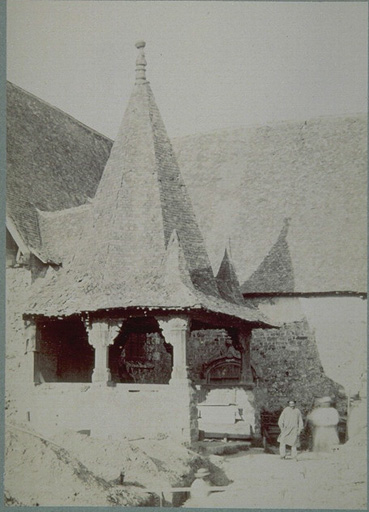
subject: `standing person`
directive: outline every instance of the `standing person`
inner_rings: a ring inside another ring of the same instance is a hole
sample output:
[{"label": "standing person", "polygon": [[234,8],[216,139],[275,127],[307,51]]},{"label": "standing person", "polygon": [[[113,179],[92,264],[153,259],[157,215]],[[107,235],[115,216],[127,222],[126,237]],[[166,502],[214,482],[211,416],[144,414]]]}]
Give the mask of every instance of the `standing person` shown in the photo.
[{"label": "standing person", "polygon": [[301,412],[296,407],[296,403],[294,400],[290,400],[287,407],[282,412],[279,418],[278,423],[281,432],[278,438],[278,442],[280,443],[280,457],[284,460],[286,457],[286,447],[287,445],[291,447],[291,456],[293,459],[297,459],[297,446],[299,435],[303,429],[304,425]]},{"label": "standing person", "polygon": [[312,412],[309,414],[308,419],[313,425],[313,452],[330,452],[334,446],[339,444],[339,440],[337,432],[337,427],[339,420],[339,416],[338,412],[331,404],[331,397],[324,397],[318,400],[318,407],[314,408]]}]

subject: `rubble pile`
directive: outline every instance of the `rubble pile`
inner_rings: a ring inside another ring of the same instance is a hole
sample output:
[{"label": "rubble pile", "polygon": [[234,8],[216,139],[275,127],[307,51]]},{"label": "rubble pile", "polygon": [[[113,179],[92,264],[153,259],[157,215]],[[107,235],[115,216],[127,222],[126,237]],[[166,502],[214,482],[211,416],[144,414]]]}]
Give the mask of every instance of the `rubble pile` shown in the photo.
[{"label": "rubble pile", "polygon": [[7,427],[5,443],[5,476],[4,480],[5,498],[6,505],[41,506],[106,506],[110,505],[129,506],[157,505],[158,494],[144,492],[144,488],[153,490],[186,484],[198,467],[209,463],[199,455],[166,439],[139,439],[135,441],[124,440],[118,441],[92,438],[86,435],[68,431],[62,433],[51,440],[43,438],[36,433],[17,426]]}]

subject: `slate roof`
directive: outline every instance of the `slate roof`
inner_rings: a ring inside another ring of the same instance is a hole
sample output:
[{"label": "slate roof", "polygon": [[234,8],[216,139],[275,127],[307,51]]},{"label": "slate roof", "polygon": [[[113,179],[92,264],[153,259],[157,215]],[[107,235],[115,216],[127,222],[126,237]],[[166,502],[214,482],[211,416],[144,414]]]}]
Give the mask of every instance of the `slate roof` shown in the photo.
[{"label": "slate roof", "polygon": [[[282,122],[267,126],[252,127],[190,136],[174,140],[173,144],[206,244],[214,268],[218,268],[223,255],[222,248],[230,236],[232,242],[232,256],[241,284],[247,282],[269,252],[277,239],[285,218],[290,218],[287,240],[294,271],[294,292],[307,294],[337,292],[366,292],[367,282],[367,118],[364,113],[342,117],[320,118],[306,121]],[[247,292],[273,292],[275,288],[263,287],[254,281],[255,287]]]},{"label": "slate roof", "polygon": [[243,297],[235,270],[234,266],[231,260],[227,249],[225,249],[224,256],[218,271],[216,278],[219,291],[222,297],[226,300],[233,303],[243,305],[244,301]]},{"label": "slate roof", "polygon": [[[139,46],[140,52],[136,65],[136,83],[125,113],[121,127],[112,148],[94,198],[83,206],[79,206],[63,212],[39,212],[39,227],[45,241],[44,249],[54,259],[52,233],[62,228],[64,222],[74,227],[68,229],[69,240],[62,236],[66,245],[62,268],[57,271],[50,270],[47,276],[34,285],[29,309],[25,313],[49,316],[68,315],[85,311],[122,308],[185,309],[198,309],[222,314],[262,325],[269,325],[265,317],[257,311],[225,300],[220,294],[186,188],[150,86],[144,77],[145,60],[143,54],[143,46]],[[54,222],[58,228],[51,229]]]},{"label": "slate roof", "polygon": [[[286,241],[294,269],[294,291],[301,293],[366,292],[367,244],[367,120],[365,114],[342,117],[314,119],[300,122],[289,122],[196,135],[173,140],[173,148],[201,230],[213,269],[219,268],[227,238],[232,238],[232,255],[241,283],[248,283],[248,293],[273,293],[277,289],[281,293],[292,287],[263,280],[263,286],[251,278],[273,247],[286,217],[291,219]],[[80,229],[76,222],[72,225],[69,218],[79,216],[83,226],[89,207],[81,206],[77,215],[59,209],[79,206],[94,196],[112,145],[111,141],[39,99],[10,84],[8,88],[8,143],[7,210],[29,247],[44,251],[43,258],[58,261],[66,257],[74,233]],[[37,210],[42,210],[55,210],[54,214]]]},{"label": "slate roof", "polygon": [[21,237],[28,246],[37,252],[42,253],[42,244],[38,221],[37,207],[41,210],[55,211],[84,204],[88,198],[94,195],[113,142],[64,113],[8,82],[7,87],[7,214],[13,221]]},{"label": "slate roof", "polygon": [[285,219],[284,225],[276,242],[254,273],[250,277],[242,286],[241,290],[243,294],[265,293],[266,289],[270,293],[291,293],[295,291],[293,266],[287,241],[288,228],[289,224],[289,219]]}]

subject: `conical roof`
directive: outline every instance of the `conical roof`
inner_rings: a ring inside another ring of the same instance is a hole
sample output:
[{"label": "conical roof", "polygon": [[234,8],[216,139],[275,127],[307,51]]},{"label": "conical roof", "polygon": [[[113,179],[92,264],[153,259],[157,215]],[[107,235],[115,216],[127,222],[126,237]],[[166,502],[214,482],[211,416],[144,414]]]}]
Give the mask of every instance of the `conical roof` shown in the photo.
[{"label": "conical roof", "polygon": [[146,62],[143,50],[145,43],[141,42],[136,45],[140,52],[136,64],[136,82],[115,141],[94,198],[84,213],[85,224],[77,240],[73,241],[68,257],[63,260],[63,267],[44,284],[40,283],[41,291],[35,290],[33,313],[51,316],[55,314],[72,314],[76,312],[118,308],[200,308],[256,322],[264,323],[262,316],[224,300],[220,295],[198,224],[169,139],[145,73]]},{"label": "conical roof", "polygon": [[150,86],[145,77],[143,46],[140,46],[135,86],[93,202],[94,217],[88,234],[84,233],[85,250],[79,249],[73,262],[74,271],[84,276],[89,288],[126,285],[134,277],[135,287],[146,286],[148,282],[159,277],[161,265],[172,231],[176,230],[187,262],[191,278],[195,287],[208,294],[218,295],[216,284],[200,230],[169,139]]},{"label": "conical roof", "polygon": [[292,262],[287,240],[288,229],[290,220],[286,218],[284,221],[284,225],[276,242],[257,269],[241,287],[242,294],[265,293],[291,293],[295,291],[294,280],[294,274]]},{"label": "conical roof", "polygon": [[233,263],[230,258],[226,247],[223,259],[220,266],[216,279],[219,291],[221,295],[224,299],[237,304],[244,304],[244,300],[241,292],[239,282],[235,270]]}]

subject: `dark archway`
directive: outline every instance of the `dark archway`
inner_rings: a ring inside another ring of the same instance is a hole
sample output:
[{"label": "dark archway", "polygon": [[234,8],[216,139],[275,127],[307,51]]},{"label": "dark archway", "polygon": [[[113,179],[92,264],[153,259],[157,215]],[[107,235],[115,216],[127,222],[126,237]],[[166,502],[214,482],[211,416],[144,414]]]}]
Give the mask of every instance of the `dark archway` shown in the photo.
[{"label": "dark archway", "polygon": [[116,338],[113,345],[109,348],[109,366],[111,373],[111,380],[116,383],[128,383],[132,382],[143,383],[168,384],[171,376],[172,368],[172,347],[164,341],[164,339],[160,333],[157,321],[151,317],[144,317],[142,318],[132,318],[124,321],[121,331]]},{"label": "dark archway", "polygon": [[94,365],[94,349],[89,345],[86,330],[82,320],[78,317],[64,319],[50,320],[38,324],[39,351],[35,360],[36,368],[36,374],[41,382],[91,382],[91,378]]}]

